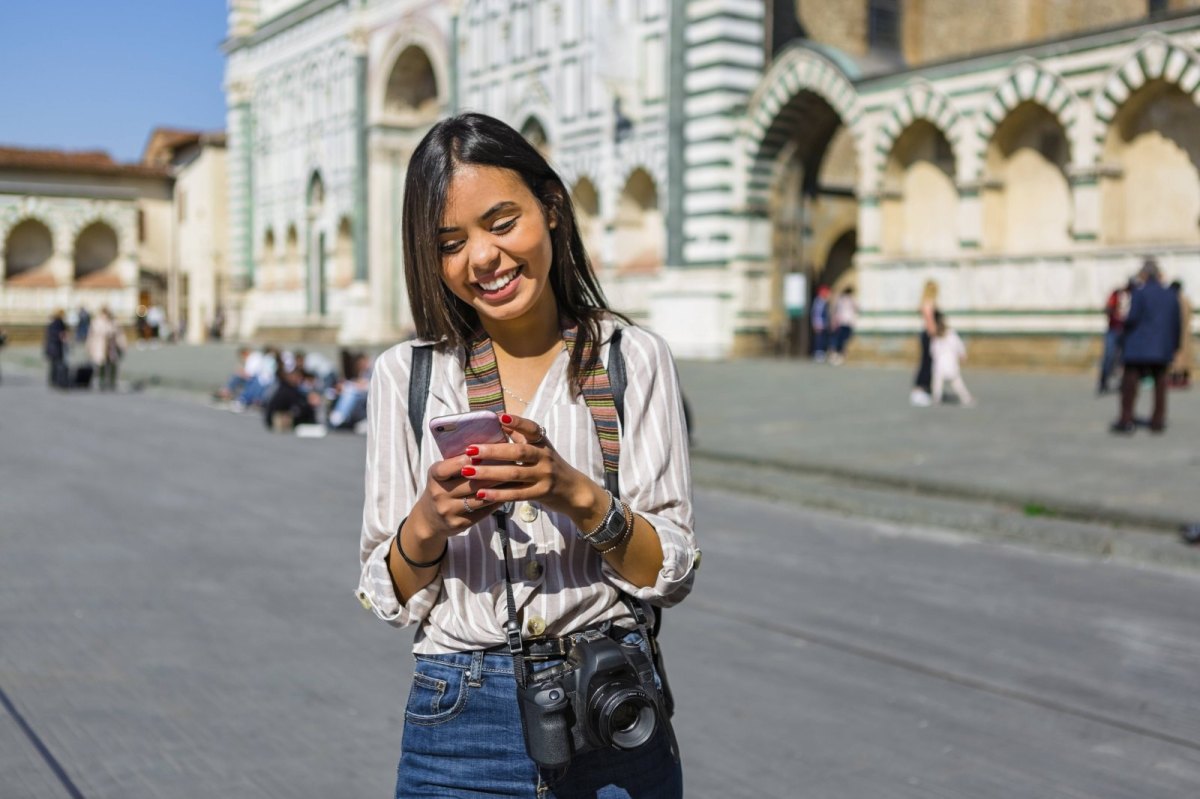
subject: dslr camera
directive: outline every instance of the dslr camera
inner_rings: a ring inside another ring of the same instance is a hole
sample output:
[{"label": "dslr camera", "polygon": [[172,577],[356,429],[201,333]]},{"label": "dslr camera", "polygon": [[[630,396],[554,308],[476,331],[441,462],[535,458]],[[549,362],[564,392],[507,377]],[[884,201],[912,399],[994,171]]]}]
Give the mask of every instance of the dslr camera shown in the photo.
[{"label": "dslr camera", "polygon": [[535,762],[547,769],[564,768],[574,756],[591,750],[612,747],[624,750],[635,749],[650,741],[665,715],[655,682],[652,662],[637,644],[619,643],[600,631],[589,631],[580,635],[562,664],[530,676],[519,696],[528,753]]}]

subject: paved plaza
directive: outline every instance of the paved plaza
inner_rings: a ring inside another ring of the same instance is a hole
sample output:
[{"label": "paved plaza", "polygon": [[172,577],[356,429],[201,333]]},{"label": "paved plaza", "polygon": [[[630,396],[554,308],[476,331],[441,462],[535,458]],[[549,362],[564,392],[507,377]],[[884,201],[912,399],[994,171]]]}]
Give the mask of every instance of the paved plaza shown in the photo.
[{"label": "paved plaza", "polygon": [[[268,434],[258,417],[213,411],[187,394],[61,395],[44,389],[40,374],[7,372],[0,390],[0,659],[0,794],[7,799],[54,797],[390,797],[410,668],[410,631],[394,631],[360,608],[354,595],[364,439],[349,434],[313,441]],[[664,640],[680,710],[677,716],[688,798],[771,797],[1177,797],[1200,793],[1200,698],[1194,690],[1200,651],[1200,580],[1193,574],[997,545],[926,528],[851,518],[728,492],[700,490],[698,535],[707,555],[693,597],[669,613]],[[700,447],[712,442],[712,426],[699,427]]]}]

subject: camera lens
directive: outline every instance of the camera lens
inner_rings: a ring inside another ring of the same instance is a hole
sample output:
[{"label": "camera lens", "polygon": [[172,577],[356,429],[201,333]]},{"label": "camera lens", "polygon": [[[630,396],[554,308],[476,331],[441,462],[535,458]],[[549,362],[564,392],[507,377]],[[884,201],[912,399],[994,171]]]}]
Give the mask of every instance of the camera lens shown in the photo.
[{"label": "camera lens", "polygon": [[654,704],[641,688],[619,688],[599,691],[593,700],[593,718],[598,736],[602,742],[620,749],[634,749],[646,743],[654,734],[657,724]]}]

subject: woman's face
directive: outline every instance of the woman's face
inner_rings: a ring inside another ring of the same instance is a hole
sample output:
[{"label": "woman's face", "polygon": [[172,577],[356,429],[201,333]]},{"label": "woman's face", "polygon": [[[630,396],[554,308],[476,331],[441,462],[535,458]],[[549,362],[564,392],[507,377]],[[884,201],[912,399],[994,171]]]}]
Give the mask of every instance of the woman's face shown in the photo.
[{"label": "woman's face", "polygon": [[556,318],[555,299],[548,283],[553,253],[550,231],[556,222],[547,220],[538,201],[515,172],[497,167],[463,165],[458,168],[450,184],[438,238],[443,280],[453,293],[477,311],[482,322],[509,322],[522,319],[531,313]]}]

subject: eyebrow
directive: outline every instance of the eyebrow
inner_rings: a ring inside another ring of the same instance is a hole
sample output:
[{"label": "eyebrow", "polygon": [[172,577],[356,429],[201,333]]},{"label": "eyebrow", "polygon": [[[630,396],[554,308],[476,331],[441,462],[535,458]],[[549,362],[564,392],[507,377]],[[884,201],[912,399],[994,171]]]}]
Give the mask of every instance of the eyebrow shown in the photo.
[{"label": "eyebrow", "polygon": [[[510,200],[504,200],[494,205],[479,217],[480,221],[488,219],[503,211],[514,209],[521,207],[515,202]],[[440,227],[437,231],[438,235],[459,231],[459,227],[451,227]]]}]

